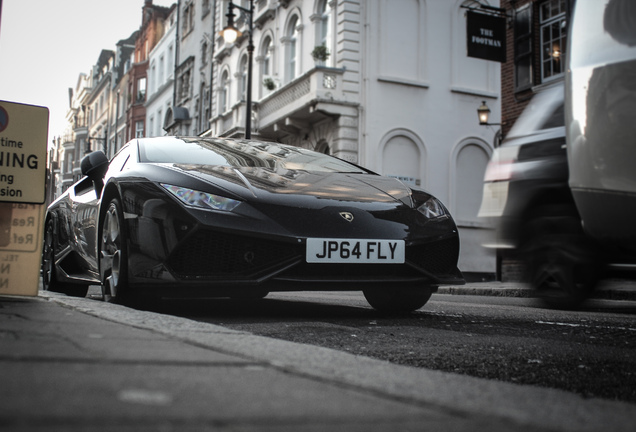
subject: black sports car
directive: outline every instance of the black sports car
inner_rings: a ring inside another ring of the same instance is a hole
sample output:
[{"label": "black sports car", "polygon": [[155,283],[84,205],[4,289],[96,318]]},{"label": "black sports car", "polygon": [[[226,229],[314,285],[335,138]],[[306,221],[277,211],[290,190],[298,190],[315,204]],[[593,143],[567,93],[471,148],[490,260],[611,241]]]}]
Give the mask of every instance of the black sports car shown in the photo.
[{"label": "black sports car", "polygon": [[362,290],[369,303],[378,310],[393,312],[413,311],[423,306],[440,284],[460,284],[464,282],[457,265],[459,246],[458,229],[446,208],[430,194],[331,156],[283,144],[242,140],[163,137],[130,140],[109,162],[103,152],[93,152],[80,161],[84,177],[48,207],[42,270],[44,288],[84,297],[90,284],[101,284],[106,299],[125,301],[162,297],[214,297],[261,298],[271,291],[334,290]]}]

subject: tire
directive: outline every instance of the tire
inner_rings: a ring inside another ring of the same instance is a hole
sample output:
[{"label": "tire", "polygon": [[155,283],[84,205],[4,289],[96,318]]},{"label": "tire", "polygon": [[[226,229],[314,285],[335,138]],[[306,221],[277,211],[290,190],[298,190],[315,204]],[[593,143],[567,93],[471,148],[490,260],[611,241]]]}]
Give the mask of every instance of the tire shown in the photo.
[{"label": "tire", "polygon": [[61,284],[57,281],[55,265],[54,227],[53,219],[49,219],[46,221],[44,237],[42,260],[42,266],[41,270],[43,289],[46,290],[56,292],[60,292]]},{"label": "tire", "polygon": [[113,198],[110,202],[108,206],[101,225],[100,240],[100,274],[102,282],[102,293],[105,300],[120,303],[125,303],[132,300],[128,288],[127,277],[128,263],[127,242],[122,207],[118,198]]},{"label": "tire", "polygon": [[382,313],[399,314],[410,313],[423,307],[430,298],[432,294],[431,288],[426,286],[415,288],[400,288],[394,289],[388,288],[375,288],[362,291],[368,303],[375,309]]},{"label": "tire", "polygon": [[62,293],[76,297],[85,297],[90,286],[82,284],[74,284],[62,283],[58,281],[56,273],[55,258],[54,223],[52,219],[48,219],[46,222],[43,246],[42,267],[41,273],[42,275],[43,289],[49,291]]},{"label": "tire", "polygon": [[598,281],[601,268],[597,246],[584,234],[578,214],[573,207],[566,205],[555,205],[541,208],[526,226],[527,237],[522,246],[522,252],[527,270],[526,278],[539,299],[548,307],[562,309],[574,309],[590,297]]}]

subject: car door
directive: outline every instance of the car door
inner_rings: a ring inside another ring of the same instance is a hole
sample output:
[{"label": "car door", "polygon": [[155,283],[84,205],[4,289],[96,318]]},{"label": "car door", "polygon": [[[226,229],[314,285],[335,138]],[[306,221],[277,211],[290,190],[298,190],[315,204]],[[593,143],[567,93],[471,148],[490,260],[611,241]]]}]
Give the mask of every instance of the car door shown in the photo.
[{"label": "car door", "polygon": [[71,242],[77,254],[77,264],[81,267],[82,273],[87,273],[93,275],[98,274],[97,259],[97,222],[99,201],[99,197],[95,186],[92,180],[86,177],[69,189],[69,198],[71,209],[70,220],[72,237]]}]

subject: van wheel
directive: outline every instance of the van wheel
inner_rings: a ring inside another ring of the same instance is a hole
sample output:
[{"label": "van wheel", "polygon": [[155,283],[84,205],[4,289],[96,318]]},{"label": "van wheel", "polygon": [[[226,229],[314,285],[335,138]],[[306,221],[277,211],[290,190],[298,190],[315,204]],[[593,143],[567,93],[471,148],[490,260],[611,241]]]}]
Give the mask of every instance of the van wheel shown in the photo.
[{"label": "van wheel", "polygon": [[527,268],[527,277],[537,297],[547,306],[562,309],[572,309],[577,307],[591,295],[598,281],[600,272],[600,263],[596,245],[584,233],[577,211],[572,206],[564,205],[544,206],[537,211],[526,225],[526,240],[521,248]]}]

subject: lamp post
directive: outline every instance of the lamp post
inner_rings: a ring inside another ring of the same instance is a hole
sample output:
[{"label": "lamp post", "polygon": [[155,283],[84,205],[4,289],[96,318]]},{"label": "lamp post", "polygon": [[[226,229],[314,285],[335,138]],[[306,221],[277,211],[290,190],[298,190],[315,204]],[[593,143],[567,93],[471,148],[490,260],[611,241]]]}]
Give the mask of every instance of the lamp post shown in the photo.
[{"label": "lamp post", "polygon": [[234,24],[234,13],[233,9],[236,8],[243,12],[248,17],[248,29],[249,35],[247,51],[248,51],[248,70],[247,77],[246,102],[245,139],[251,139],[251,124],[252,102],[252,70],[254,45],[253,44],[253,0],[249,0],[249,8],[244,8],[231,2],[228,5],[228,12],[226,15],[228,19],[228,23],[221,33],[226,43],[233,43],[241,34]]}]

